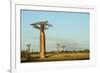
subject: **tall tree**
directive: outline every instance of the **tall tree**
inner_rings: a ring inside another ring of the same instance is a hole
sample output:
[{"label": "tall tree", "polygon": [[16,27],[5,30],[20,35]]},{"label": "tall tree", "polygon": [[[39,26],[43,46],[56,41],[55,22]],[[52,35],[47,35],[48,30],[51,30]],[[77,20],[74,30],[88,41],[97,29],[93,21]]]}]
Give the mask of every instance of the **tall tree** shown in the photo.
[{"label": "tall tree", "polygon": [[31,25],[35,28],[39,30],[40,30],[40,58],[45,58],[46,56],[46,45],[45,36],[45,32],[43,32],[51,26],[53,25],[48,24],[48,21],[39,21],[41,22],[32,23]]}]

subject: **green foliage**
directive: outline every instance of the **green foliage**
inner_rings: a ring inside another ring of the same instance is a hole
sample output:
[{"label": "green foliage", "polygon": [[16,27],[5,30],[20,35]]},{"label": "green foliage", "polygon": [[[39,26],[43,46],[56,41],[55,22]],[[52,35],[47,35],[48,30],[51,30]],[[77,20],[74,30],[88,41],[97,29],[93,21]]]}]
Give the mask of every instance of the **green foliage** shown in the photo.
[{"label": "green foliage", "polygon": [[30,24],[31,26],[32,24],[33,28],[35,28],[41,30],[45,30],[52,26],[53,25],[48,24],[48,21],[41,21],[39,22],[38,22]]}]

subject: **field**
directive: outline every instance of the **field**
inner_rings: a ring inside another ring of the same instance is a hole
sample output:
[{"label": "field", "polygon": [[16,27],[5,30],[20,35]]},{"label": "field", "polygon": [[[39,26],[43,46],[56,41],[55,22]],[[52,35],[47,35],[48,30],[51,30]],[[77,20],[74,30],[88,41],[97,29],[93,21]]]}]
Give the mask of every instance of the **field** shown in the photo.
[{"label": "field", "polygon": [[72,51],[68,52],[47,52],[46,54],[46,58],[42,59],[40,58],[39,53],[40,52],[28,53],[30,54],[27,53],[23,53],[25,54],[21,55],[21,61],[22,63],[33,62],[39,62],[52,61],[66,61],[79,60],[89,60],[89,55],[90,57],[89,52],[90,51]]}]

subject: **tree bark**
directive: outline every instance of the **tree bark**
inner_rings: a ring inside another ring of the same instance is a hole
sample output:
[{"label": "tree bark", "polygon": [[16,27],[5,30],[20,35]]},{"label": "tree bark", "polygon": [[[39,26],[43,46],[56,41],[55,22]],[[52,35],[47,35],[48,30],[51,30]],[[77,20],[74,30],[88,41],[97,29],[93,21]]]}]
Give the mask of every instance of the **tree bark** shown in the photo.
[{"label": "tree bark", "polygon": [[45,32],[44,31],[40,31],[40,58],[45,58],[46,53],[45,49],[46,51],[45,46]]}]

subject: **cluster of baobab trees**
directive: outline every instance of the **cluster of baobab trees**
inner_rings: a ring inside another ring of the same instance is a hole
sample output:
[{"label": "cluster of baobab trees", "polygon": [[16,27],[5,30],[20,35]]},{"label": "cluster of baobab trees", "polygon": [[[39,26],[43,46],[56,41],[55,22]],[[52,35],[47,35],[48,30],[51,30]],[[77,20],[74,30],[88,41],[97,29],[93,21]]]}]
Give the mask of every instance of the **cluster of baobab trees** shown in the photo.
[{"label": "cluster of baobab trees", "polygon": [[59,43],[57,43],[57,52],[64,52],[66,47],[66,45],[63,45]]},{"label": "cluster of baobab trees", "polygon": [[[41,21],[39,22],[38,22],[30,24],[32,26],[34,27],[32,28],[35,28],[39,30],[40,32],[40,58],[42,59],[46,58],[46,45],[45,34],[45,30],[46,30],[53,25],[48,24],[48,21]],[[67,52],[65,51],[66,45],[58,43],[57,44],[57,50],[58,54],[57,55],[61,52],[62,53],[63,52]],[[30,56],[31,58],[30,53],[30,48],[31,44],[27,44],[26,47],[27,45],[27,53],[26,51],[27,60],[31,60]],[[84,50],[85,52],[89,52],[89,50]],[[73,51],[76,52],[84,52],[82,51]],[[25,54],[24,51],[23,53]],[[72,50],[71,52],[73,52]],[[68,47],[68,46],[67,45],[67,47]],[[22,53],[21,52],[21,54],[22,54]]]},{"label": "cluster of baobab trees", "polygon": [[[45,58],[46,56],[46,47],[45,34],[45,30],[46,30],[53,25],[48,24],[48,21],[42,21],[34,23],[33,23],[30,25],[34,26],[32,27],[37,29],[40,30],[40,58]],[[64,51],[64,47],[65,48],[67,47],[64,45],[60,46],[60,43],[57,43],[57,52]],[[28,48],[28,52],[30,52],[30,45],[32,44],[28,44],[26,45]]]}]

